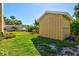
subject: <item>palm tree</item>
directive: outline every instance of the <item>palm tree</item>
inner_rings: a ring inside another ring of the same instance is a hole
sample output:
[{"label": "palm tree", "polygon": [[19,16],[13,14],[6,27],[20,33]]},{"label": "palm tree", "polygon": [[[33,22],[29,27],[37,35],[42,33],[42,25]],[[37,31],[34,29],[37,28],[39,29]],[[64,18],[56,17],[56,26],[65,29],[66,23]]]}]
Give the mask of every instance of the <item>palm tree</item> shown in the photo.
[{"label": "palm tree", "polygon": [[34,25],[37,26],[39,25],[38,21],[36,20],[35,19]]},{"label": "palm tree", "polygon": [[14,16],[10,16],[10,18],[14,20],[15,19],[17,18]]},{"label": "palm tree", "polygon": [[35,29],[35,30],[38,34],[39,32],[39,23],[36,19],[34,23]]},{"label": "palm tree", "polygon": [[10,17],[13,21],[13,25],[15,25],[15,21],[16,17],[14,16],[10,16]]}]

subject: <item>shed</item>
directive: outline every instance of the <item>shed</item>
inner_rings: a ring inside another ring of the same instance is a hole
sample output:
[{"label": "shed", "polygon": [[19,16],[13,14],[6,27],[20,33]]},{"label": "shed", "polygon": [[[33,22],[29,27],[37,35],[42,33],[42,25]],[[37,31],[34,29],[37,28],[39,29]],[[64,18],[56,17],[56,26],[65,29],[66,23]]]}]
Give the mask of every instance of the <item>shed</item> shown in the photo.
[{"label": "shed", "polygon": [[3,32],[4,31],[3,26],[3,20],[2,17],[3,19],[2,14],[2,3],[0,3],[0,32]]},{"label": "shed", "polygon": [[72,19],[73,18],[69,15],[70,14],[66,12],[54,11],[47,11],[38,19],[39,21],[39,35],[44,37],[48,37],[49,38],[62,40],[69,36],[70,36],[70,23]]}]

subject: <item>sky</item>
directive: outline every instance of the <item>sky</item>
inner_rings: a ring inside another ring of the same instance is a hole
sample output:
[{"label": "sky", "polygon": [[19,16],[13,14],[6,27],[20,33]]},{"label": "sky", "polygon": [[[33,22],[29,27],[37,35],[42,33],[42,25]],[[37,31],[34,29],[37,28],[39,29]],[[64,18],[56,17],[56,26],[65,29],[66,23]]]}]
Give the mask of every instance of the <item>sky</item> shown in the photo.
[{"label": "sky", "polygon": [[71,15],[73,15],[74,11],[74,6],[77,4],[73,3],[4,3],[4,16],[9,17],[10,16],[14,16],[18,19],[22,21],[24,25],[29,25],[33,24],[35,19],[37,19],[46,11],[58,11],[67,12]]}]

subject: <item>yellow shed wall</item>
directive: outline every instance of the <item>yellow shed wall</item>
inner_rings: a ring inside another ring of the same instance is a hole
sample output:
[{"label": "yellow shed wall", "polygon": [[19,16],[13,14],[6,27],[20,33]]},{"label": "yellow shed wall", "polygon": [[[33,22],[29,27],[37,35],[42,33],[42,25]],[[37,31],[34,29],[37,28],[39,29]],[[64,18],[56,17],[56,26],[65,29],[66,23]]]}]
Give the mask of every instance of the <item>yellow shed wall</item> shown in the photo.
[{"label": "yellow shed wall", "polygon": [[[63,32],[65,31],[63,28],[63,27],[67,25],[68,26],[71,24],[69,23],[70,21],[65,19],[68,19],[63,16],[58,14],[47,14],[45,15],[40,19],[40,24],[39,22],[40,27],[39,32],[41,37],[42,36],[56,39],[63,39],[65,36],[63,36],[63,33],[65,35],[67,34],[68,36],[70,33],[70,28],[68,28],[68,31],[67,29],[65,33],[65,34]],[[64,20],[65,20],[65,21],[64,22]],[[62,22],[63,22],[63,23],[62,24]]]},{"label": "yellow shed wall", "polygon": [[40,26],[39,25],[40,29],[39,30],[40,36],[49,37],[49,23],[48,25],[49,21],[50,20],[45,20],[49,18],[47,14],[43,19],[42,21],[42,18],[39,24]]},{"label": "yellow shed wall", "polygon": [[63,19],[62,22],[63,28],[62,26],[63,32],[63,38],[65,38],[69,36],[70,34],[70,21],[67,17],[63,16],[64,21]]}]

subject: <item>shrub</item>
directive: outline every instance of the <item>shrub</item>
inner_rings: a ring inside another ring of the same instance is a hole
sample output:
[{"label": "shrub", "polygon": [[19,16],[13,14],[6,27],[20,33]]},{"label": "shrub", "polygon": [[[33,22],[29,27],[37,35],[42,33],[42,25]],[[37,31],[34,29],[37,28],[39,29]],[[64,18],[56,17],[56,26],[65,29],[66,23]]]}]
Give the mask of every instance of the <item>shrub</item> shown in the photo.
[{"label": "shrub", "polygon": [[15,37],[16,36],[12,33],[5,33],[4,35],[4,39],[7,39]]},{"label": "shrub", "polygon": [[78,34],[79,36],[79,18],[77,19],[72,21],[71,26],[71,34],[73,34],[77,36]]},{"label": "shrub", "polygon": [[27,25],[26,30],[28,32],[32,32],[35,28],[35,26],[31,25]]},{"label": "shrub", "polygon": [[37,26],[33,25],[27,25],[26,28],[27,33],[28,32],[39,33],[39,28]]},{"label": "shrub", "polygon": [[39,31],[36,27],[36,29],[32,30],[33,33],[39,33]]},{"label": "shrub", "polygon": [[0,37],[3,37],[3,32],[0,32]]},{"label": "shrub", "polygon": [[15,31],[17,30],[17,27],[16,26],[12,26],[12,30]]},{"label": "shrub", "polygon": [[3,32],[0,32],[0,40],[4,39],[3,38]]}]

